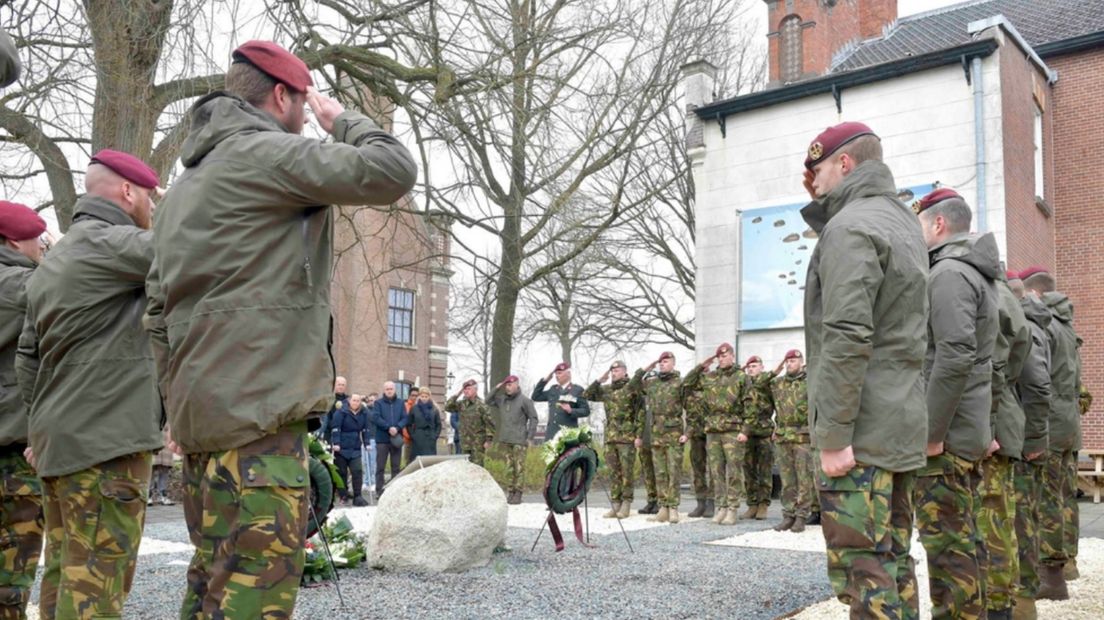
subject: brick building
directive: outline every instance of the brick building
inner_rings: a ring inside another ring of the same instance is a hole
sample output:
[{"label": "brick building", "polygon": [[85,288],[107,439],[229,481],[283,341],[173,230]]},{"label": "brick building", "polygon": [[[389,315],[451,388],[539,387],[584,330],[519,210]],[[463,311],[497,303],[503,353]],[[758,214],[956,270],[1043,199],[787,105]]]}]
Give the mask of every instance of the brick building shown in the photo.
[{"label": "brick building", "polygon": [[1104,194],[1104,114],[1096,96],[1104,86],[1104,11],[1095,0],[976,0],[897,19],[897,0],[766,0],[770,67],[767,90],[720,101],[712,98],[716,68],[704,61],[686,66],[687,146],[697,189],[697,276],[698,296],[696,341],[700,358],[722,341],[735,340],[741,357],[759,353],[770,367],[791,347],[804,345],[800,300],[806,259],[815,240],[796,212],[808,199],[801,184],[802,163],[809,140],[826,127],[848,119],[866,121],[882,138],[887,162],[906,202],[937,185],[957,188],[974,208],[974,230],[994,233],[1004,259],[1013,269],[1038,264],[1053,268],[1060,287],[1075,302],[1075,326],[1083,338],[1084,380],[1090,390],[1102,396],[1084,421],[1086,447],[1104,448],[1104,298],[1099,267],[1102,227],[1094,207]]}]

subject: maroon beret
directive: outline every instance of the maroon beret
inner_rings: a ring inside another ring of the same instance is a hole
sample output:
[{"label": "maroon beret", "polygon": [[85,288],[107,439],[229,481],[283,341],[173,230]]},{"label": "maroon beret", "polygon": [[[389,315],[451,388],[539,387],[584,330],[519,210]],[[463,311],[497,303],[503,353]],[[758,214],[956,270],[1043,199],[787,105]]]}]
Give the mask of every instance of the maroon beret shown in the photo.
[{"label": "maroon beret", "polygon": [[472,386],[476,386],[478,382],[474,379],[469,379],[463,383],[462,388],[466,388]]},{"label": "maroon beret", "polygon": [[727,343],[723,343],[719,345],[715,351],[715,356],[719,356],[726,352],[733,352],[732,344]]},{"label": "maroon beret", "polygon": [[155,189],[159,184],[159,178],[156,172],[143,161],[127,153],[108,149],[104,149],[94,154],[89,164],[101,164],[125,179],[141,187],[148,189]]},{"label": "maroon beret", "polygon": [[914,203],[912,207],[915,213],[921,213],[934,205],[949,199],[956,198],[963,201],[962,196],[953,189],[948,187],[941,187],[930,192]]},{"label": "maroon beret", "polygon": [[1008,281],[1021,279],[1020,273],[1014,270],[1006,270],[1006,278]]},{"label": "maroon beret", "polygon": [[665,359],[670,359],[674,361],[675,357],[673,353],[669,351],[665,351],[660,354],[658,361],[661,361]]},{"label": "maroon beret", "polygon": [[1049,273],[1049,270],[1041,266],[1032,266],[1022,270],[1019,274],[1019,278],[1024,280],[1033,275],[1040,273]]},{"label": "maroon beret", "polygon": [[861,136],[868,135],[877,136],[867,125],[857,122],[845,122],[828,128],[814,139],[810,144],[804,164],[806,168],[810,170],[841,147]]},{"label": "maroon beret", "polygon": [[746,360],[745,366],[747,366],[753,363],[762,363],[762,360],[759,356],[753,355]]},{"label": "maroon beret", "polygon": [[284,84],[289,88],[304,94],[313,83],[308,67],[302,60],[273,42],[267,41],[252,40],[243,44],[232,52],[233,62],[247,62],[277,81]]},{"label": "maroon beret", "polygon": [[801,351],[796,349],[792,349],[787,351],[784,357],[784,360],[795,359],[800,359],[803,357]]},{"label": "maroon beret", "polygon": [[555,367],[554,372],[560,372],[570,370],[571,366],[568,362],[561,362]]},{"label": "maroon beret", "polygon": [[509,383],[517,383],[519,382],[519,378],[515,375],[508,375],[503,381],[504,384]]},{"label": "maroon beret", "polygon": [[0,237],[15,241],[22,241],[39,237],[46,229],[46,223],[34,210],[23,204],[6,201],[0,201]]}]

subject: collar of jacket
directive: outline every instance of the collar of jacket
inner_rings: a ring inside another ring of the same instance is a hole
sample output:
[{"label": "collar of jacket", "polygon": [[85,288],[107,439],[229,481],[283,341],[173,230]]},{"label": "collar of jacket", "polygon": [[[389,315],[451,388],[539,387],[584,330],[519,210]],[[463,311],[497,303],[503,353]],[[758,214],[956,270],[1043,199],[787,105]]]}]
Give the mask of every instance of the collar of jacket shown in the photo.
[{"label": "collar of jacket", "polygon": [[657,373],[658,378],[663,381],[668,381],[674,378],[679,378],[679,370],[674,370],[669,373],[665,373],[661,372]]},{"label": "collar of jacket", "polygon": [[269,131],[288,133],[287,129],[272,115],[250,104],[236,95],[223,91],[217,91],[200,98],[190,109],[191,128],[181,147],[180,160],[187,167],[195,166],[212,150],[221,142],[231,136],[246,132]]},{"label": "collar of jacket", "polygon": [[811,202],[801,210],[802,217],[811,228],[819,234],[830,219],[835,216],[850,202],[863,198],[881,195],[895,196],[897,192],[891,170],[883,162],[868,160],[860,164],[840,182],[838,186],[822,198]]},{"label": "collar of jacket", "polygon": [[933,264],[945,258],[951,257],[957,254],[963,253],[967,250],[966,246],[969,239],[969,232],[965,232],[952,235],[929,250],[930,263]]},{"label": "collar of jacket", "polygon": [[1044,293],[1041,300],[1050,310],[1053,317],[1066,324],[1072,323],[1074,310],[1072,303],[1066,295],[1056,291]]},{"label": "collar of jacket", "polygon": [[30,268],[34,268],[38,265],[29,258],[5,245],[0,247],[0,265]]},{"label": "collar of jacket", "polygon": [[117,204],[104,198],[86,194],[77,200],[74,211],[74,223],[89,218],[97,219],[112,225],[124,225],[135,226],[134,220]]},{"label": "collar of jacket", "polygon": [[805,378],[806,376],[806,371],[804,368],[793,374],[787,372],[783,375],[785,380],[792,381]]},{"label": "collar of jacket", "polygon": [[735,374],[739,369],[735,364],[730,365],[732,366],[724,367],[718,366],[715,372],[719,375],[723,375],[727,376]]},{"label": "collar of jacket", "polygon": [[618,380],[611,381],[610,386],[613,389],[618,389],[630,382],[630,380],[627,376],[623,378]]}]

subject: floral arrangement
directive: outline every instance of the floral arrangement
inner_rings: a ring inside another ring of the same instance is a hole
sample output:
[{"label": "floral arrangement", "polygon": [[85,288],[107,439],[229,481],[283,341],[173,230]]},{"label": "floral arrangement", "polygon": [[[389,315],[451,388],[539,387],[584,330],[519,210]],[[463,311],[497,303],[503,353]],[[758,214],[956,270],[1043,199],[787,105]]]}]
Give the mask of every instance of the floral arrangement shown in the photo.
[{"label": "floral arrangement", "polygon": [[546,465],[546,471],[550,471],[561,455],[570,448],[583,444],[590,444],[592,437],[592,433],[588,426],[583,425],[578,427],[562,427],[551,440],[545,442],[541,448],[541,456]]},{"label": "floral arrangement", "polygon": [[[351,523],[347,517],[343,515],[338,519],[322,528],[328,541],[334,567],[343,569],[357,567],[366,558],[366,545],[365,538],[355,532]],[[335,578],[329,562],[321,538],[317,535],[306,542],[306,558],[301,583],[305,586],[320,584]]]},{"label": "floral arrangement", "polygon": [[308,434],[308,448],[309,456],[321,462],[328,470],[335,489],[344,489],[345,485],[333,461],[333,456],[330,452],[326,450],[321,440],[312,434]]}]

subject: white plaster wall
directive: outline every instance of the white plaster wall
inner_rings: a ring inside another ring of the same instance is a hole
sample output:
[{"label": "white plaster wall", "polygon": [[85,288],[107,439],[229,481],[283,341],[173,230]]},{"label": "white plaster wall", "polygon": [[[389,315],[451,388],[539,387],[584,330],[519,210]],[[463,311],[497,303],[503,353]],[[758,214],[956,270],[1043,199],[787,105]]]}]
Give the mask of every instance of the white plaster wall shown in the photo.
[{"label": "white plaster wall", "polygon": [[[865,122],[882,138],[886,162],[893,171],[898,187],[937,182],[956,188],[976,208],[977,201],[973,92],[960,65],[952,65],[846,90],[842,94],[843,114],[837,114],[834,98],[827,94],[728,116],[724,139],[717,122],[707,121],[704,130],[705,148],[691,153],[696,191],[697,248],[696,345],[699,358],[707,357],[719,342],[738,340],[741,360],[754,353],[775,364],[787,349],[804,347],[802,329],[738,333],[740,254],[738,212],[809,200],[801,184],[805,152],[810,141],[827,127],[849,119]],[[989,231],[994,232],[1003,256],[1006,250],[1004,209],[999,50],[983,61]]]}]

